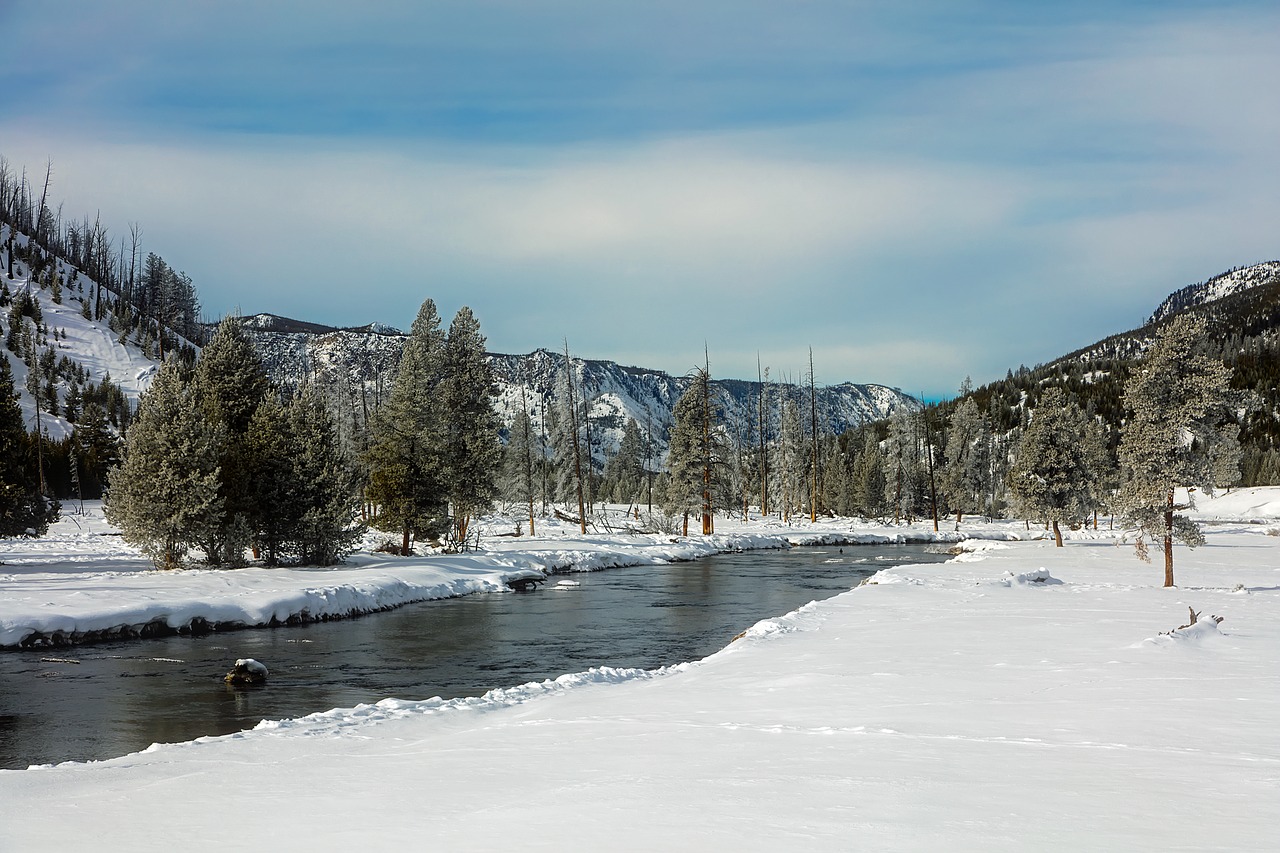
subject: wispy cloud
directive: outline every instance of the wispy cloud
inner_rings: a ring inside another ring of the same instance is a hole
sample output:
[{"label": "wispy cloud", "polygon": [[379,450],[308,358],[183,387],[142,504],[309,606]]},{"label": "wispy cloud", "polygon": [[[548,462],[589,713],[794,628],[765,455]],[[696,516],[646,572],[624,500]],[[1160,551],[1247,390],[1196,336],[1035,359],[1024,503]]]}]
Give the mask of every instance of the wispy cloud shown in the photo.
[{"label": "wispy cloud", "polygon": [[9,38],[59,45],[16,68],[0,103],[0,154],[35,167],[53,159],[57,194],[72,212],[100,210],[117,234],[141,220],[148,246],[194,277],[211,312],[269,310],[329,323],[408,322],[422,298],[476,308],[493,347],[514,352],[569,339],[579,351],[683,372],[707,344],[722,375],[753,375],[756,351],[781,370],[812,346],[828,380],[880,381],[933,394],[1062,353],[1141,319],[1167,291],[1227,267],[1280,255],[1272,225],[1280,214],[1280,179],[1271,162],[1280,132],[1280,110],[1270,89],[1280,70],[1270,39],[1280,16],[1269,4],[1233,4],[1207,14],[1192,4],[983,4],[953,15],[946,4],[771,4],[393,3],[371,12],[348,4],[169,4],[58,4],[0,9]]}]

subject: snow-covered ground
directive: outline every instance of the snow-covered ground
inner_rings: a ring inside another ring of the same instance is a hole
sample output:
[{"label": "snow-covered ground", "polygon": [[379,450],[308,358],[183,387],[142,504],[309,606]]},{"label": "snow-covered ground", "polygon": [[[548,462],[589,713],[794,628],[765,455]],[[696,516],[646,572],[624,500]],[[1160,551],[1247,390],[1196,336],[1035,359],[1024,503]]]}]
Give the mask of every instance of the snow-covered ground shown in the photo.
[{"label": "snow-covered ground", "polygon": [[[397,699],[261,725],[252,732],[162,747],[109,761],[0,772],[0,850],[121,849],[171,839],[196,850],[250,844],[278,849],[969,850],[1274,850],[1280,807],[1280,535],[1280,490],[1251,489],[1200,503],[1199,515],[1232,523],[1212,526],[1205,548],[1177,551],[1177,589],[1161,589],[1162,568],[1140,562],[1107,531],[1077,531],[1062,550],[1045,541],[1007,541],[1029,533],[1021,523],[974,525],[988,540],[968,543],[950,563],[889,569],[851,592],[760,623],[742,639],[705,660],[656,671],[596,670],[453,701]],[[781,526],[721,522],[715,543],[612,535],[583,541],[561,528],[486,542],[486,554],[463,558],[358,558],[351,566],[321,571],[143,572],[112,536],[98,552],[63,522],[52,540],[3,554],[0,609],[5,626],[71,611],[82,628],[104,617],[75,603],[84,597],[123,606],[146,574],[193,600],[260,613],[294,581],[306,588],[402,582],[407,567],[499,583],[504,572],[582,560],[582,567],[694,556],[702,549],[762,546],[791,538],[901,534],[902,528],[851,527],[848,521]],[[1203,615],[1186,630],[1189,607]]]}]

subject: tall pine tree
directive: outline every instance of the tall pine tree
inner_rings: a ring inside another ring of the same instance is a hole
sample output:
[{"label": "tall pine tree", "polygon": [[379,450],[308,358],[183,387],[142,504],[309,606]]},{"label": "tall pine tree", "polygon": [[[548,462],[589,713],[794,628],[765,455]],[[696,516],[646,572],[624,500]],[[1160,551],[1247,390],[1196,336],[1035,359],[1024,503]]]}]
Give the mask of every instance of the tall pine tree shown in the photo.
[{"label": "tall pine tree", "polygon": [[[1163,541],[1165,569],[1164,587],[1174,586],[1173,542],[1177,539],[1192,547],[1204,543],[1199,526],[1178,511],[1190,507],[1174,503],[1176,488],[1197,486],[1212,494],[1215,485],[1231,479],[1225,469],[1236,454],[1238,427],[1228,420],[1229,407],[1234,401],[1229,386],[1231,372],[1223,363],[1202,353],[1207,326],[1199,315],[1182,314],[1159,331],[1143,362],[1134,370],[1125,388],[1124,404],[1131,413],[1124,426],[1119,451],[1123,479],[1117,500],[1126,521],[1138,525],[1143,535]],[[1139,539],[1139,554],[1145,556],[1145,539]]]},{"label": "tall pine tree", "polygon": [[439,384],[440,434],[444,483],[450,504],[455,538],[461,547],[466,547],[471,519],[477,514],[490,508],[497,494],[496,477],[501,457],[499,434],[500,423],[492,404],[496,388],[485,350],[485,339],[471,310],[464,305],[454,317],[445,340],[441,380]]},{"label": "tall pine tree", "polygon": [[368,474],[367,499],[377,506],[372,525],[378,529],[401,533],[401,554],[410,554],[411,538],[436,538],[445,531],[448,515],[448,487],[445,478],[441,436],[442,423],[435,399],[444,361],[445,337],[434,302],[428,298],[421,306],[405,344],[397,378],[389,396],[371,421],[370,447],[366,455]]}]

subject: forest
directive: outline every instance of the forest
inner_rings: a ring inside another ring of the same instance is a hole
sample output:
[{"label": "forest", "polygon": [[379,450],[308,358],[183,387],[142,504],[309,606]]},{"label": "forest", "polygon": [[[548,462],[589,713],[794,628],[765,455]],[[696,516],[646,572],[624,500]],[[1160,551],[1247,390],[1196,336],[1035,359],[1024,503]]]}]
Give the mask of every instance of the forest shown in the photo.
[{"label": "forest", "polygon": [[[1,296],[7,352],[21,365],[37,424],[28,430],[17,407],[8,357],[0,377],[6,462],[6,536],[40,529],[58,501],[106,497],[122,527],[150,550],[159,565],[177,565],[194,549],[211,563],[240,561],[247,549],[265,561],[338,559],[365,524],[398,536],[392,548],[406,554],[419,541],[465,549],[477,533],[472,520],[495,507],[521,514],[533,531],[538,517],[559,511],[581,524],[687,533],[692,517],[710,534],[717,514],[862,516],[892,522],[926,518],[961,526],[967,516],[1019,517],[1048,525],[1092,523],[1123,508],[1136,462],[1125,460],[1125,436],[1134,432],[1146,404],[1134,390],[1149,366],[1151,349],[1176,325],[1190,358],[1220,365],[1224,371],[1189,450],[1201,461],[1182,472],[1208,488],[1280,483],[1280,351],[1280,275],[1213,302],[1186,304],[1150,324],[976,388],[967,380],[952,400],[924,406],[899,405],[889,418],[831,432],[811,361],[801,383],[761,382],[749,412],[726,417],[723,387],[711,378],[710,360],[692,371],[669,424],[626,420],[615,447],[601,440],[582,386],[581,364],[564,344],[554,407],[521,394],[520,411],[502,420],[494,409],[494,370],[475,316],[463,307],[446,332],[428,299],[405,343],[394,382],[347,414],[306,381],[274,382],[236,317],[206,324],[192,280],[142,245],[139,225],[115,239],[97,218],[67,218],[48,204],[50,169],[36,185],[0,158],[0,225],[4,226]],[[80,315],[164,366],[137,411],[109,376],[91,376],[60,343],[67,333],[45,322],[40,304],[79,304]],[[176,470],[186,486],[163,499],[147,490]],[[69,434],[53,439],[39,424],[48,415],[72,424]],[[153,509],[167,501],[169,516],[188,518],[186,531],[173,530]],[[291,504],[290,519],[272,518],[264,507]],[[1049,458],[1065,468],[1050,473],[1035,467]],[[1058,477],[1052,496],[1040,487]]]}]

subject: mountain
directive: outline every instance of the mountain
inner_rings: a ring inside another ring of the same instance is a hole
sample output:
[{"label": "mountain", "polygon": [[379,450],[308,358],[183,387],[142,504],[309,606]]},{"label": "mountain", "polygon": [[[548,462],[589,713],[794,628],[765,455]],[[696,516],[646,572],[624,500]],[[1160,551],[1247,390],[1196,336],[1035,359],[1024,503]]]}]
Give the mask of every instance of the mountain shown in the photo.
[{"label": "mountain", "polygon": [[1244,291],[1265,286],[1280,278],[1280,261],[1270,261],[1250,266],[1233,269],[1200,283],[1187,286],[1173,293],[1163,301],[1147,321],[1147,325],[1154,325],[1184,310],[1228,297]]},{"label": "mountain", "polygon": [[[1059,386],[1107,426],[1114,446],[1125,417],[1123,395],[1125,383],[1163,325],[1180,314],[1191,312],[1204,316],[1210,332],[1200,346],[1205,353],[1223,360],[1233,371],[1232,388],[1245,393],[1248,402],[1239,413],[1241,443],[1244,450],[1241,481],[1245,485],[1280,484],[1280,262],[1272,261],[1229,271],[1174,292],[1160,304],[1144,326],[1119,333],[1033,368],[1021,367],[1004,378],[975,389],[970,395],[1001,431],[1017,430],[1046,388]],[[944,417],[964,397],[938,407]]]},{"label": "mountain", "polygon": [[[387,326],[339,329],[263,314],[247,318],[246,327],[273,379],[284,387],[295,387],[307,380],[326,390],[335,407],[350,425],[362,424],[391,387],[406,335]],[[643,427],[651,419],[656,444],[665,452],[667,431],[676,402],[687,388],[690,380],[656,370],[620,365],[610,360],[571,358],[577,394],[590,401],[593,452],[599,458],[619,445],[628,418],[633,418]],[[544,408],[560,403],[556,380],[564,367],[564,355],[541,349],[525,355],[489,353],[498,390],[496,406],[505,423],[512,423],[521,410],[521,390],[537,431],[542,429]],[[815,389],[823,428],[837,434],[866,422],[887,418],[899,405],[918,409],[919,402],[903,392],[882,385],[846,383]],[[728,379],[712,381],[724,419],[732,431],[755,421],[761,385],[751,381]],[[770,393],[775,401],[780,391],[800,397],[801,388],[770,383]]]}]

